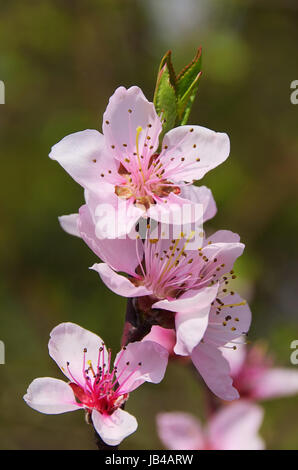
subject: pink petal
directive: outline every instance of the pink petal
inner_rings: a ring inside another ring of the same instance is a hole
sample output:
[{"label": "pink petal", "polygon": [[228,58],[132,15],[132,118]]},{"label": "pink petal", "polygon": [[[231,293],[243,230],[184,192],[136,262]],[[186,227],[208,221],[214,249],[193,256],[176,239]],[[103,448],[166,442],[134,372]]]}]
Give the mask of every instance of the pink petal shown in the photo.
[{"label": "pink petal", "polygon": [[193,202],[184,198],[178,196],[171,192],[167,198],[167,204],[164,203],[163,199],[162,202],[157,201],[156,205],[151,205],[147,212],[147,216],[162,223],[167,224],[171,224],[178,225],[181,227],[180,231],[185,231],[183,226],[194,222],[199,223],[203,223],[203,205],[199,202]]},{"label": "pink petal", "polygon": [[237,339],[242,335],[248,332],[250,327],[252,314],[246,301],[241,298],[236,292],[234,295],[229,294],[222,298],[224,305],[218,304],[216,300],[211,309],[208,328],[204,337],[205,342],[210,342],[216,346],[222,346],[232,341]]},{"label": "pink petal", "polygon": [[135,286],[129,279],[122,275],[118,274],[110,268],[107,264],[103,263],[99,263],[93,265],[90,269],[96,271],[100,276],[102,280],[108,288],[118,295],[125,297],[138,297],[152,294],[152,291],[148,290],[145,286]]},{"label": "pink petal", "polygon": [[163,142],[163,148],[168,147],[163,156],[163,161],[168,159],[167,168],[167,173],[173,182],[179,182],[183,181],[190,182],[200,179],[210,170],[214,168],[227,159],[230,151],[230,145],[228,136],[224,133],[217,133],[204,127],[187,125],[178,127],[169,131],[165,136]]},{"label": "pink petal", "polygon": [[228,362],[224,358],[220,350],[208,344],[202,342],[192,351],[191,358],[194,365],[212,392],[220,398],[224,400],[231,401],[239,398],[238,392],[232,385],[233,381],[230,375],[230,368]]},{"label": "pink petal", "polygon": [[263,411],[261,407],[252,403],[242,400],[222,408],[220,412],[216,414],[209,424],[209,436],[215,448],[219,450],[260,450],[264,449],[264,443],[258,434],[263,418]]},{"label": "pink petal", "polygon": [[105,146],[105,140],[102,134],[95,130],[89,130],[78,132],[65,137],[58,143],[53,146],[49,155],[52,160],[57,160],[60,164],[72,177],[76,181],[82,186],[96,191],[100,189],[100,183],[102,183],[101,173],[104,171],[107,161],[111,168],[116,171],[115,164],[107,152]]},{"label": "pink petal", "polygon": [[161,413],[157,415],[157,424],[158,434],[162,442],[167,449],[174,450],[199,450],[204,448],[204,435],[199,421],[191,415],[187,413],[177,412],[170,412],[168,413]]},{"label": "pink petal", "polygon": [[217,294],[218,287],[217,283],[213,286],[202,289],[199,292],[190,290],[183,296],[179,299],[171,301],[165,300],[159,301],[152,305],[153,308],[159,308],[171,311],[176,312],[175,320],[176,332],[176,344],[174,348],[175,355],[176,354],[185,356],[190,354],[192,350],[200,341],[206,330],[208,323],[208,317],[212,302]]},{"label": "pink petal", "polygon": [[169,353],[170,354],[174,354],[174,353],[173,349],[176,341],[176,335],[174,330],[160,327],[161,326],[154,325],[151,329],[150,333],[144,337],[145,338],[141,341],[152,341],[157,343],[166,348]]},{"label": "pink petal", "polygon": [[259,399],[268,399],[286,396],[294,395],[298,393],[298,371],[284,368],[273,368],[264,371],[258,378],[255,382],[252,383],[253,389],[252,393],[254,398]]},{"label": "pink petal", "polygon": [[71,388],[66,382],[57,379],[46,377],[35,379],[30,385],[25,396],[23,397],[26,403],[32,408],[42,413],[49,414],[58,414],[76,410],[80,408],[76,402],[75,397]]},{"label": "pink petal", "polygon": [[112,239],[124,237],[133,232],[138,221],[144,214],[144,210],[138,207],[137,207],[128,200],[124,201],[117,197],[116,205],[112,206],[112,199],[106,204],[98,205],[95,215],[96,225],[95,230],[97,238],[107,238]]},{"label": "pink petal", "polygon": [[60,224],[63,230],[67,233],[74,236],[81,237],[80,233],[78,229],[78,214],[71,214],[69,215],[65,215],[58,218]]},{"label": "pink petal", "polygon": [[[87,349],[85,360],[86,365],[89,360],[93,365],[96,368],[99,352],[99,348],[103,346],[103,341],[99,336],[73,323],[62,323],[55,327],[50,334],[49,349],[49,354],[72,383],[74,379],[80,384],[85,384],[85,380],[83,374],[83,369],[84,349]],[[106,358],[107,356],[107,351],[104,346],[104,352]],[[67,367],[67,362],[70,365]]]},{"label": "pink petal", "polygon": [[158,308],[168,310],[174,312],[178,312],[182,313],[187,312],[194,312],[199,309],[199,312],[203,308],[207,306],[211,306],[211,302],[213,301],[217,293],[218,288],[218,284],[201,289],[199,292],[196,290],[189,290],[186,295],[181,296],[181,298],[174,300],[170,301],[166,299],[155,302],[152,306],[152,308]]},{"label": "pink petal", "polygon": [[190,312],[176,313],[175,319],[176,333],[176,343],[174,349],[175,354],[184,356],[188,356],[198,344],[201,340],[205,332],[208,325],[208,317],[210,309],[210,305],[201,308],[197,307],[196,311]]},{"label": "pink petal", "polygon": [[98,257],[104,261],[115,270],[124,272],[135,276],[135,270],[139,263],[136,251],[138,249],[140,260],[143,256],[143,245],[141,240],[133,240],[128,237],[120,239],[97,238],[95,232],[95,226],[90,213],[88,206],[84,204],[79,211],[79,220],[78,225],[81,236],[85,242]]},{"label": "pink petal", "polygon": [[206,246],[209,242],[214,243],[239,243],[240,241],[240,237],[238,234],[228,230],[218,230],[209,237],[206,240]]},{"label": "pink petal", "polygon": [[151,151],[153,155],[158,146],[158,138],[162,127],[153,104],[148,101],[140,88],[134,86],[128,89],[121,87],[117,88],[111,97],[103,117],[103,132],[106,139],[109,150],[116,159],[122,158],[127,153],[130,157],[136,150],[136,136],[138,126],[143,129],[139,136],[139,148],[141,155],[145,142],[149,141],[152,147]]},{"label": "pink petal", "polygon": [[138,426],[137,422],[134,416],[131,415],[127,412],[119,408],[111,414],[113,415],[104,415],[95,410],[92,411],[92,421],[95,429],[101,438],[107,445],[112,446],[116,446],[121,443],[124,438],[135,432]]},{"label": "pink petal", "polygon": [[193,202],[198,204],[202,204],[203,208],[203,223],[212,218],[216,215],[217,209],[215,201],[212,194],[211,190],[205,186],[198,187],[193,185],[189,185],[185,186],[182,186],[181,197],[185,199],[191,200]]},{"label": "pink petal", "polygon": [[228,348],[224,347],[220,348],[222,353],[224,357],[228,362],[230,366],[231,375],[234,379],[241,370],[244,365],[246,357],[246,344],[242,341],[244,341],[243,337],[239,337],[241,338],[237,338],[237,343],[243,342],[243,344],[237,344],[237,348],[235,351],[233,348],[234,344],[230,343],[227,343]]},{"label": "pink petal", "polygon": [[166,369],[168,361],[168,352],[165,348],[154,342],[150,341],[145,341],[143,342],[138,342],[130,343],[126,346],[124,351],[120,351],[116,357],[114,364],[117,369],[117,376],[121,391],[126,392],[130,392],[138,387],[145,382],[159,383],[163,379]]},{"label": "pink petal", "polygon": [[129,200],[124,200],[115,195],[115,187],[109,184],[101,185],[101,191],[96,193],[89,191],[85,191],[85,195],[86,203],[90,211],[91,216],[95,226],[95,233],[97,238],[104,239],[127,238],[127,234],[130,234],[134,229],[137,222],[144,215],[144,210],[136,206]]},{"label": "pink petal", "polygon": [[[217,243],[219,242],[204,246],[203,250],[203,254],[209,259],[209,263],[206,267],[205,276],[212,271],[217,276],[213,278],[214,281],[218,279],[225,273],[229,273],[232,269],[236,260],[243,252],[244,248],[244,244],[240,243]],[[220,272],[215,271],[216,267],[221,267]],[[213,262],[215,259],[216,263]]]}]

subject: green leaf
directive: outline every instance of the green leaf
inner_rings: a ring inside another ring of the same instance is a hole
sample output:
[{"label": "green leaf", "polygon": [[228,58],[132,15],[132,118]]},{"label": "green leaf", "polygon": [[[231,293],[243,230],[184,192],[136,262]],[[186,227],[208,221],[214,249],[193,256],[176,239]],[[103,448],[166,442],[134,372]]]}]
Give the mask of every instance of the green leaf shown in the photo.
[{"label": "green leaf", "polygon": [[169,50],[163,57],[160,64],[158,72],[157,82],[155,92],[156,94],[157,85],[158,87],[159,79],[161,74],[162,68],[163,70],[165,63],[167,66],[167,67],[169,74],[170,82],[171,84],[174,88],[175,90],[176,84],[176,76],[171,59],[171,51]]},{"label": "green leaf", "polygon": [[196,80],[197,76],[201,71],[202,65],[202,59],[201,48],[199,48],[194,58],[179,74],[176,80],[176,87],[178,99],[179,98],[183,97],[194,81]]},{"label": "green leaf", "polygon": [[157,112],[162,118],[163,122],[163,126],[162,131],[160,137],[160,141],[163,136],[168,130],[172,129],[175,125],[177,114],[177,101],[175,89],[171,82],[171,74],[169,70],[168,64],[166,61],[159,72],[154,97],[154,104]]},{"label": "green leaf", "polygon": [[163,126],[160,141],[161,143],[164,134],[174,127],[186,124],[198,89],[198,84],[201,73],[201,49],[198,50],[194,58],[180,73],[177,78],[171,60],[171,51],[167,52],[162,59],[159,67],[154,95],[153,101],[158,115],[162,117],[163,121]]},{"label": "green leaf", "polygon": [[191,84],[189,88],[182,97],[183,98],[178,99],[177,110],[177,125],[184,125],[187,123],[190,112],[195,98],[198,90],[199,80],[202,74],[203,73],[199,72],[194,80]]}]

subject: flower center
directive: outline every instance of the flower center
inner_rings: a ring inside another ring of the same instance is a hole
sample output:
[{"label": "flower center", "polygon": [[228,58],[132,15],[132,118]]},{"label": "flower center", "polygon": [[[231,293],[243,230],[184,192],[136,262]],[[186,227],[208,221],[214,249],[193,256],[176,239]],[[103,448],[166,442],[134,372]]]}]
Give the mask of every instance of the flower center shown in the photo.
[{"label": "flower center", "polygon": [[152,289],[156,297],[160,299],[166,298],[169,300],[179,297],[197,281],[197,277],[198,267],[195,262],[195,270],[190,266],[194,263],[193,254],[193,250],[186,252],[186,247],[194,236],[195,232],[192,231],[186,239],[183,232],[178,239],[172,241],[167,250],[162,249],[162,241],[149,239],[145,240],[145,271],[143,271],[144,283],[147,287]]},{"label": "flower center", "polygon": [[71,372],[69,361],[67,364],[67,370],[72,380],[69,384],[71,387],[79,404],[84,407],[90,410],[95,409],[102,414],[106,414],[110,415],[123,404],[127,400],[129,395],[124,386],[125,384],[137,370],[141,364],[131,372],[127,376],[119,385],[119,379],[128,367],[129,361],[122,369],[120,374],[117,374],[117,367],[123,355],[125,348],[123,348],[114,366],[111,369],[111,351],[105,354],[104,344],[99,349],[98,361],[95,368],[91,361],[86,362],[86,357],[87,349],[85,348],[83,352],[83,382],[76,379]]},{"label": "flower center", "polygon": [[123,199],[131,199],[133,203],[144,206],[147,209],[161,199],[166,203],[166,197],[172,192],[177,195],[181,192],[180,187],[175,185],[165,177],[166,171],[160,158],[160,154],[156,154],[145,156],[140,154],[139,147],[139,138],[142,128],[138,126],[136,136],[136,151],[132,156],[122,159],[118,172],[122,177],[124,181],[120,184],[115,186],[115,192],[117,196]]},{"label": "flower center", "polygon": [[144,242],[144,259],[141,260],[137,249],[137,254],[139,261],[139,265],[137,272],[139,276],[130,280],[136,285],[144,285],[149,289],[153,291],[153,296],[159,299],[166,299],[171,300],[176,299],[186,292],[191,289],[197,290],[204,287],[211,286],[218,282],[219,284],[219,293],[224,296],[229,293],[227,286],[231,280],[236,278],[234,271],[226,272],[225,266],[216,255],[209,258],[204,253],[204,246],[196,249],[187,249],[188,244],[193,241],[195,233],[193,230],[188,237],[183,233],[176,239],[172,240],[170,246],[164,249],[163,240],[146,238]]}]

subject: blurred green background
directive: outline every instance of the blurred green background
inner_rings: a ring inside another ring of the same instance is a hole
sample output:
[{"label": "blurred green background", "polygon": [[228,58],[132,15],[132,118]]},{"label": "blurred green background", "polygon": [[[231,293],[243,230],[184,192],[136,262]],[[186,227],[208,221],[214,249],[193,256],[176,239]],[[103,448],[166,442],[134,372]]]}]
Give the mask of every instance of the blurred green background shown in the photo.
[{"label": "blurred green background", "polygon": [[[78,239],[70,237],[59,228],[57,216],[77,211],[83,200],[82,190],[58,165],[47,157],[51,146],[67,134],[87,128],[101,128],[101,119],[109,97],[119,85],[139,85],[151,100],[160,57],[172,48],[174,65],[179,69],[192,59],[198,45],[203,45],[203,75],[190,122],[228,133],[231,139],[231,156],[225,164],[212,171],[201,183],[211,187],[218,204],[218,214],[209,224],[210,231],[225,228],[240,233],[247,249],[237,266],[239,290],[250,299],[253,315],[250,339],[265,338],[278,363],[290,367],[290,342],[298,337],[297,306],[297,242],[298,106],[290,103],[290,83],[298,77],[297,47],[298,41],[298,8],[296,0],[249,0],[245,1],[217,0],[86,0],[0,1],[0,78],[6,84],[6,104],[0,107],[1,189],[1,213],[0,246],[2,270],[1,287],[0,338],[6,345],[6,365],[0,365],[0,448],[5,449],[95,449],[91,429],[85,425],[82,412],[53,416],[42,415],[28,408],[22,399],[28,385],[37,376],[61,376],[47,353],[48,334],[61,321],[73,321],[100,334],[117,351],[123,323],[126,301],[110,292],[88,267],[97,261],[90,250]],[[161,448],[155,429],[155,414],[159,411],[189,411],[204,419],[203,399],[195,377],[184,365],[170,364],[165,381],[160,386],[146,385],[133,394],[126,408],[139,419],[139,431],[123,442],[122,449]],[[294,449],[298,447],[298,396],[265,403],[265,419],[261,432],[269,449]]]}]

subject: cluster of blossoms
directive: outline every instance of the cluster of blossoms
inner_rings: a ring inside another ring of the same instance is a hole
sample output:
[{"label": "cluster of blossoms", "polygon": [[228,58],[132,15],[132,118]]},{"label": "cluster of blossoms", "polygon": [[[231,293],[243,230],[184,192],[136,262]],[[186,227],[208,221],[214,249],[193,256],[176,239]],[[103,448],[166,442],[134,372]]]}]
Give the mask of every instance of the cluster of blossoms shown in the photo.
[{"label": "cluster of blossoms", "polygon": [[[257,434],[262,418],[262,410],[251,401],[271,394],[275,376],[262,361],[244,366],[242,338],[247,334],[252,319],[248,304],[230,287],[235,275],[232,267],[245,248],[237,234],[223,229],[208,237],[201,225],[216,214],[216,205],[210,190],[204,186],[197,187],[192,184],[225,160],[229,154],[229,137],[199,126],[182,125],[167,132],[160,142],[163,121],[138,87],[125,88],[119,87],[111,98],[103,117],[103,134],[93,130],[86,130],[66,137],[52,148],[50,155],[84,188],[85,203],[76,214],[61,217],[60,222],[65,231],[81,238],[101,261],[92,266],[106,286],[116,294],[129,298],[138,321],[133,329],[138,331],[137,324],[144,327],[137,341],[128,335],[125,344],[112,363],[111,354],[100,337],[72,323],[59,324],[51,333],[48,351],[69,381],[41,377],[33,381],[24,398],[28,405],[41,412],[56,414],[83,408],[98,434],[107,445],[116,446],[137,428],[136,419],[123,409],[130,393],[145,381],[157,383],[163,379],[169,357],[189,358],[211,391],[223,401],[232,401],[244,395],[245,399],[216,412],[203,432],[193,417],[180,413],[166,413],[158,416],[158,428],[162,441],[171,449],[262,448],[263,444]],[[140,226],[146,227],[141,234]]]}]

